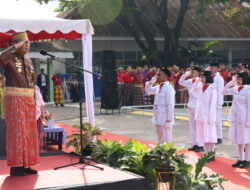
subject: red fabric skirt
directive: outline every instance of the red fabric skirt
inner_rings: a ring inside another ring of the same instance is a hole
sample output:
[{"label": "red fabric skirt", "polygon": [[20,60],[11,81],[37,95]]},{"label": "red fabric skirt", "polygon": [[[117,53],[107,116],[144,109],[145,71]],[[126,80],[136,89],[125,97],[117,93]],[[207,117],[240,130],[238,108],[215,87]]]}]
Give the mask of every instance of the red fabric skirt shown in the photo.
[{"label": "red fabric skirt", "polygon": [[7,165],[13,167],[23,166],[26,167],[34,166],[39,164],[39,153],[37,133],[37,129],[36,114],[35,105],[34,90],[32,89],[11,88],[7,88],[5,99],[5,106],[6,116],[5,118],[7,126],[6,142],[7,160]]}]

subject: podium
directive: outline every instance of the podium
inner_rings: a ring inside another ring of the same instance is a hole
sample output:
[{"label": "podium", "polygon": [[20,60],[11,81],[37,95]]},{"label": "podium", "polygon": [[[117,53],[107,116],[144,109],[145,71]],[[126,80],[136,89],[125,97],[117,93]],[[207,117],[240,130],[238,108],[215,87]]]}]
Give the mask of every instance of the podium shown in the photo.
[{"label": "podium", "polygon": [[5,120],[0,119],[0,156],[6,156],[6,125]]}]

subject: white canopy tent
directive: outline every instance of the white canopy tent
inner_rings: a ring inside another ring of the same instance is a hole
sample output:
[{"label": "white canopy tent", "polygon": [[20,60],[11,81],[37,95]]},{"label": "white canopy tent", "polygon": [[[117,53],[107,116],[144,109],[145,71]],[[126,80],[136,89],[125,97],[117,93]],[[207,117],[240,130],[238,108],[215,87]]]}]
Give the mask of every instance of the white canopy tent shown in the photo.
[{"label": "white canopy tent", "polygon": [[[0,47],[6,46],[10,41],[11,34],[16,32],[20,32],[27,31],[30,41],[36,41],[50,39],[62,39],[73,40],[78,38],[82,38],[83,67],[85,70],[92,71],[92,35],[94,34],[94,30],[90,21],[88,20],[67,20],[57,18],[59,19],[47,20],[32,20],[4,19],[0,19]],[[88,122],[95,126],[94,106],[93,97],[93,78],[92,74],[85,72],[84,73],[85,95],[86,99],[86,103]]]}]

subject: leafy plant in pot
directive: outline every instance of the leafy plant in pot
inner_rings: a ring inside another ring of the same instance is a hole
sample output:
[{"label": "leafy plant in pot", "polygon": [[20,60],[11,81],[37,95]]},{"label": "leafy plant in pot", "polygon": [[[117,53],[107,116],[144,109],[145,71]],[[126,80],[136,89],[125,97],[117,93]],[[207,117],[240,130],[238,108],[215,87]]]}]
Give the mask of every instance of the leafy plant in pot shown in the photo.
[{"label": "leafy plant in pot", "polygon": [[178,149],[173,147],[174,143],[167,143],[163,144],[159,144],[155,147],[150,150],[143,158],[144,167],[148,168],[149,169],[155,169],[156,174],[158,179],[160,178],[162,183],[163,182],[171,182],[173,179],[174,174],[176,170],[176,161],[174,161],[178,159],[177,150]]},{"label": "leafy plant in pot", "polygon": [[215,156],[215,152],[211,151],[200,158],[199,159],[195,166],[195,170],[194,175],[192,172],[193,166],[189,164],[186,164],[183,158],[181,158],[177,161],[178,163],[178,168],[176,174],[175,172],[176,179],[176,183],[175,185],[171,184],[170,189],[181,190],[211,190],[215,189],[219,190],[223,190],[224,189],[222,183],[227,180],[223,178],[222,179],[222,174],[215,174],[209,175],[205,173],[202,173],[203,168],[209,163],[211,158]]},{"label": "leafy plant in pot", "polygon": [[[94,138],[102,135],[102,131],[98,128],[93,126],[89,123],[85,123],[82,125],[83,139],[83,152],[84,156],[88,156],[91,155],[92,151],[95,146],[95,143],[93,142]],[[66,137],[69,139],[70,139],[67,143],[66,148],[68,148],[72,146],[75,150],[76,155],[81,153],[80,130],[80,125],[74,125],[73,128],[78,129],[73,131],[73,134],[72,134]]]}]

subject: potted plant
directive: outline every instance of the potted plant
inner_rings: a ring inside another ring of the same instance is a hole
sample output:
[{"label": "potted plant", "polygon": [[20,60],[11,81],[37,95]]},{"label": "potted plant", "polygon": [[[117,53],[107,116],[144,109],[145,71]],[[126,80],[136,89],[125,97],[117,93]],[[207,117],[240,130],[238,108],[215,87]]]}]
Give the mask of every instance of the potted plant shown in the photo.
[{"label": "potted plant", "polygon": [[[96,127],[93,126],[89,123],[85,123],[82,125],[83,139],[83,152],[84,156],[87,156],[91,155],[93,148],[95,147],[94,138],[100,136],[102,133],[102,131]],[[81,154],[80,130],[80,126],[78,125],[74,125],[73,128],[78,129],[73,131],[73,134],[72,134],[66,137],[70,139],[67,143],[66,148],[68,148],[72,146],[77,154]]]},{"label": "potted plant", "polygon": [[[223,189],[222,183],[226,180],[221,177],[221,174],[214,174],[209,176],[205,173],[201,173],[203,168],[215,154],[215,152],[211,152],[207,154],[200,158],[196,165],[195,170],[195,175],[192,174],[193,165],[185,163],[185,154],[176,154],[179,148],[173,147],[173,143],[159,145],[155,146],[150,149],[144,144],[131,139],[125,144],[120,143],[116,140],[112,142],[108,140],[102,141],[98,140],[96,146],[93,151],[92,155],[92,159],[109,165],[114,167],[118,167],[123,170],[126,170],[145,177],[147,179],[147,183],[151,183],[153,189],[158,189],[157,173],[160,173],[161,168],[166,168],[170,175],[164,176],[162,181],[166,182],[170,182],[169,190],[179,190],[216,189]],[[174,177],[175,175],[175,180],[170,180]]]},{"label": "potted plant", "polygon": [[211,151],[200,158],[199,159],[195,166],[195,172],[193,176],[192,172],[193,166],[194,165],[186,164],[184,159],[179,157],[178,158],[177,162],[178,168],[176,173],[175,174],[176,178],[176,182],[174,186],[173,187],[173,183],[171,184],[170,185],[170,189],[181,190],[187,190],[208,189],[218,189],[222,190],[224,189],[222,183],[227,180],[223,178],[222,179],[222,174],[215,174],[209,175],[205,173],[202,173],[202,169],[209,163],[211,158],[215,156],[215,152]]},{"label": "potted plant", "polygon": [[178,156],[177,153],[177,148],[173,148],[174,143],[167,143],[163,144],[159,144],[150,150],[143,158],[144,166],[149,169],[155,169],[155,171],[157,175],[157,179],[158,179],[162,182],[171,182],[173,178],[174,174],[176,170],[176,164],[175,159],[176,161]]}]

